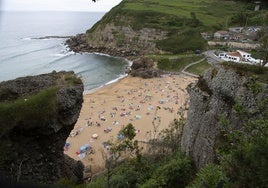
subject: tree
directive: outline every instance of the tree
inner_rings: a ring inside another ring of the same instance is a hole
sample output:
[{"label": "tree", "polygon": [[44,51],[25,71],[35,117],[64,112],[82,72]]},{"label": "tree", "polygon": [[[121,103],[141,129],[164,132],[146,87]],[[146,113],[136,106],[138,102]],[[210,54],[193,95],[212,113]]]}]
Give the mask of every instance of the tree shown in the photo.
[{"label": "tree", "polygon": [[263,61],[262,64],[262,66],[265,66],[268,62],[268,32],[267,34],[263,36],[260,40],[260,51],[259,49],[261,57]]},{"label": "tree", "polygon": [[262,65],[263,66],[265,66],[268,62],[268,14],[267,12],[264,16],[263,22],[263,26],[260,32],[258,33],[259,37],[260,46],[258,52],[259,50],[260,58],[263,60]]},{"label": "tree", "polygon": [[136,135],[135,130],[135,128],[130,122],[127,126],[122,129],[119,133],[120,134],[123,136],[123,139],[119,139],[115,142],[110,144],[112,145],[111,150],[115,159],[119,159],[122,155],[123,154],[133,156],[134,153],[138,159],[140,156],[140,152],[141,148],[138,146],[138,142],[137,140],[133,140]]}]

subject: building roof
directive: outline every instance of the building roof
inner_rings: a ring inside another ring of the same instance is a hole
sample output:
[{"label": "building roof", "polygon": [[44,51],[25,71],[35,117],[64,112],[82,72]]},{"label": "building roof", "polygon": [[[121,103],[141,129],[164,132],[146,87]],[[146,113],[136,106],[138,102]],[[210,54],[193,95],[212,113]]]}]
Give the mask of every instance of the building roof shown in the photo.
[{"label": "building roof", "polygon": [[242,57],[239,52],[230,52],[226,54],[229,56],[233,56],[237,57],[242,58]]},{"label": "building roof", "polygon": [[220,31],[218,31],[214,33],[218,33],[222,35],[228,35],[230,33],[227,31],[222,31],[224,30]]},{"label": "building roof", "polygon": [[241,54],[242,53],[250,55],[251,54],[241,50],[237,50],[237,52]]}]

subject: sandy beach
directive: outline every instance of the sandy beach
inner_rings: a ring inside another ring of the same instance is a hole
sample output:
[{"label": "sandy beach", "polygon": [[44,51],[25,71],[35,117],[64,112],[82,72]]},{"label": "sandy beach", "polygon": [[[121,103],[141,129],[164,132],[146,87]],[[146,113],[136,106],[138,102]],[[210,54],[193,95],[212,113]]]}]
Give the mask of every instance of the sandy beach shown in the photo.
[{"label": "sandy beach", "polygon": [[[81,160],[86,166],[90,165],[93,173],[96,173],[104,169],[104,160],[109,154],[109,150],[102,144],[110,140],[114,140],[118,139],[118,133],[121,128],[129,123],[133,124],[136,130],[136,139],[140,141],[148,141],[150,138],[150,133],[153,129],[152,121],[160,121],[159,131],[167,127],[172,120],[177,117],[177,112],[180,107],[189,101],[186,87],[197,79],[188,76],[182,75],[164,75],[160,78],[146,79],[128,76],[115,83],[105,86],[89,94],[84,94],[84,101],[79,118],[73,130],[68,138],[65,149],[65,153],[76,160]],[[92,147],[94,152],[93,154],[88,153],[88,147]],[[156,113],[156,109],[158,105],[160,108]]]}]

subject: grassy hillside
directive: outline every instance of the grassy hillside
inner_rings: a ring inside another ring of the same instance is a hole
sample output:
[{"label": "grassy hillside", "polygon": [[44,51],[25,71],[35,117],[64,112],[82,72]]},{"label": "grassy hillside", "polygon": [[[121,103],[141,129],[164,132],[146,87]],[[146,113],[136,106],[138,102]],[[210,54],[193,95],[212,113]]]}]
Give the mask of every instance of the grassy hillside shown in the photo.
[{"label": "grassy hillside", "polygon": [[[221,27],[228,26],[231,18],[237,13],[245,10],[249,5],[241,2],[218,0],[151,0],[123,0],[118,6],[114,8],[107,14],[104,17],[101,21],[102,24],[107,23],[111,21],[116,21],[116,23],[120,24],[120,20],[119,17],[124,16],[129,16],[133,17],[130,24],[134,24],[134,28],[138,28],[142,26],[150,26],[162,28],[167,30],[172,29],[179,28],[188,24],[187,21],[192,21],[194,12],[196,19],[200,20],[204,26],[211,28],[216,27]],[[93,31],[94,27],[90,30]]]},{"label": "grassy hillside", "polygon": [[[124,26],[131,27],[134,31],[138,31],[144,28],[153,28],[162,30],[167,32],[167,37],[164,39],[152,41],[157,45],[157,48],[168,52],[179,53],[189,51],[193,51],[197,49],[204,49],[206,46],[206,41],[201,38],[200,32],[205,31],[211,31],[211,32],[222,29],[226,29],[231,26],[245,25],[246,22],[249,25],[262,25],[262,16],[265,10],[254,12],[254,4],[241,1],[223,0],[134,0],[123,0],[119,5],[115,7],[87,32],[89,35],[95,32],[96,34],[101,33],[106,25],[112,23],[116,26]],[[122,36],[126,34],[119,30],[120,31]],[[127,43],[129,41],[123,41],[123,43]]]},{"label": "grassy hillside", "polygon": [[146,12],[150,11],[174,16],[180,18],[191,18],[191,12],[195,13],[197,18],[207,26],[211,26],[221,24],[226,24],[233,13],[244,10],[245,4],[231,1],[209,0],[174,0],[144,0],[140,0],[138,1],[125,1],[125,6],[124,4],[123,10],[136,11],[134,12],[142,11]]}]

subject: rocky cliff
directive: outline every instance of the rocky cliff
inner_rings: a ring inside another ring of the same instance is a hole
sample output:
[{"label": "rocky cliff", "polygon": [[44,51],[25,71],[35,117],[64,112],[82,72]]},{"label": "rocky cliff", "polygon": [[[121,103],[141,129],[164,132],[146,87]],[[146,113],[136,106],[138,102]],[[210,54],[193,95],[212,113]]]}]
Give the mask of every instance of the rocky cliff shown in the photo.
[{"label": "rocky cliff", "polygon": [[64,155],[63,148],[66,140],[74,126],[79,115],[83,100],[82,96],[83,90],[83,85],[80,79],[75,76],[73,72],[53,72],[53,73],[34,76],[30,76],[0,83],[0,147],[1,151],[0,156],[0,175],[14,181],[51,184],[62,178],[67,178],[78,182],[82,180],[83,176],[83,166],[81,162],[75,161]]},{"label": "rocky cliff", "polygon": [[74,52],[99,52],[107,54],[114,56],[118,56],[131,58],[133,56],[135,57],[141,55],[152,53],[159,53],[162,51],[156,47],[156,40],[164,39],[167,33],[158,29],[150,28],[143,28],[139,30],[135,31],[129,26],[115,26],[113,22],[112,24],[98,25],[97,24],[97,28],[92,32],[85,34],[80,34],[76,36],[72,37],[65,42]]},{"label": "rocky cliff", "polygon": [[[259,106],[262,102],[266,100],[266,111],[267,111],[268,88],[268,84],[254,79],[255,76],[246,74],[241,71],[240,72],[233,69],[221,66],[209,70],[200,78],[198,82],[189,86],[188,91],[190,95],[190,106],[187,118],[187,122],[184,128],[182,139],[182,148],[193,160],[198,168],[202,168],[205,164],[217,161],[215,153],[217,137],[221,130],[223,125],[220,120],[222,116],[229,120],[233,130],[240,129],[245,122],[245,119],[263,117],[267,116],[265,111],[260,111]],[[239,109],[248,112],[246,118],[239,116]],[[267,69],[264,69],[263,75],[267,81]]]}]

